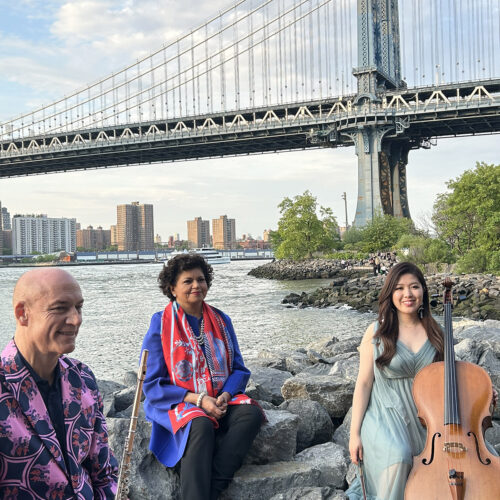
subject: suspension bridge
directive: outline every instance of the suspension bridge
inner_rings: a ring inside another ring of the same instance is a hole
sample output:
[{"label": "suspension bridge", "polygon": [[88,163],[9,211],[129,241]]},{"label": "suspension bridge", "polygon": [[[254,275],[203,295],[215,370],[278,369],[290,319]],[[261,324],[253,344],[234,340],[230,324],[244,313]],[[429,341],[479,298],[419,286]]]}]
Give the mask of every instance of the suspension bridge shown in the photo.
[{"label": "suspension bridge", "polygon": [[498,133],[500,129],[500,62],[497,54],[500,40],[500,0],[430,0],[426,1],[361,0],[240,0],[204,23],[138,61],[59,100],[0,124],[0,178],[109,167],[327,147],[354,146],[358,159],[358,194],[355,224],[362,226],[378,212],[410,218],[406,185],[406,167],[411,149],[430,148],[437,138]]}]

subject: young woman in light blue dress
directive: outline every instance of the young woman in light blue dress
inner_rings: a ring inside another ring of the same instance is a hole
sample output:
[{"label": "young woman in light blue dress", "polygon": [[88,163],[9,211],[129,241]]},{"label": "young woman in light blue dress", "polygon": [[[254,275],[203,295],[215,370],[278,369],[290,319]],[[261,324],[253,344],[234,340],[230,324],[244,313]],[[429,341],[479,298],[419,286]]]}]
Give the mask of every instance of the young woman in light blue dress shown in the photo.
[{"label": "young woman in light blue dress", "polygon": [[[368,500],[403,500],[406,481],[412,465],[413,457],[421,452],[425,444],[426,432],[417,417],[417,412],[412,396],[413,379],[419,370],[434,361],[443,360],[443,333],[430,313],[428,289],[422,272],[412,263],[402,262],[391,268],[380,293],[378,321],[369,326],[360,345],[360,367],[354,393],[349,448],[352,461],[357,465],[362,459],[365,479],[365,487]],[[356,478],[346,493],[350,500],[364,500],[360,479]]]}]

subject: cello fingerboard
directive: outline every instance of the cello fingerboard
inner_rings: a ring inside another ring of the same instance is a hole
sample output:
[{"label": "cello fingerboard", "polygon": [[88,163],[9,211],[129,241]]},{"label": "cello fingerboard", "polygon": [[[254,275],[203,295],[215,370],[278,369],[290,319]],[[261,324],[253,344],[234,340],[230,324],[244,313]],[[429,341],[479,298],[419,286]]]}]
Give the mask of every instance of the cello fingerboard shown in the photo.
[{"label": "cello fingerboard", "polygon": [[444,425],[460,424],[459,404],[454,347],[452,323],[452,307],[451,302],[445,302],[444,307],[445,338],[444,341],[444,368],[445,372],[444,381],[445,384],[444,391],[445,396],[444,401]]}]

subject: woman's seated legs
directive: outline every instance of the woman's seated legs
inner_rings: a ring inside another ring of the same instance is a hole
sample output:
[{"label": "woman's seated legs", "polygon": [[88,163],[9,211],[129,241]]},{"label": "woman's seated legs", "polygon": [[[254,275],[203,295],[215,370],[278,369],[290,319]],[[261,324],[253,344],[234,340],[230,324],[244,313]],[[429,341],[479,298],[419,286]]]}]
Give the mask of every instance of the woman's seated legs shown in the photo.
[{"label": "woman's seated legs", "polygon": [[219,421],[220,427],[217,431],[215,454],[213,460],[212,486],[210,499],[213,500],[217,499],[220,493],[226,488],[236,472],[240,467],[242,462],[259,430],[263,420],[262,410],[254,405],[242,404],[244,405],[234,405],[228,406],[227,415]]},{"label": "woman's seated legs", "polygon": [[208,418],[200,417],[192,420],[191,427],[185,451],[181,461],[181,469],[180,473],[181,483],[181,498],[184,500],[206,500],[210,489],[212,474],[212,461],[214,452],[215,440],[215,430],[212,422]]}]

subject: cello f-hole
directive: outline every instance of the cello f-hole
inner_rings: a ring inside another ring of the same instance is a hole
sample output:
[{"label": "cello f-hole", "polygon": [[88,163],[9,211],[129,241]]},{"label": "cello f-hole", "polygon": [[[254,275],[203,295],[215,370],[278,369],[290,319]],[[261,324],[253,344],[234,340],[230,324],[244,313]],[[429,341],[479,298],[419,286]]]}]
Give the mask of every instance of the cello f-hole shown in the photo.
[{"label": "cello f-hole", "polygon": [[426,457],[422,459],[422,463],[425,465],[429,465],[433,462],[434,458],[435,442],[436,437],[441,437],[441,433],[437,432],[433,435],[432,439],[431,454],[431,456],[429,460],[428,461]]},{"label": "cello f-hole", "polygon": [[466,434],[470,437],[471,436],[473,436],[475,441],[476,449],[477,456],[480,462],[484,465],[489,465],[491,464],[491,460],[488,458],[487,458],[483,461],[482,457],[481,457],[479,449],[479,445],[477,437],[475,433],[471,431],[470,431]]}]

